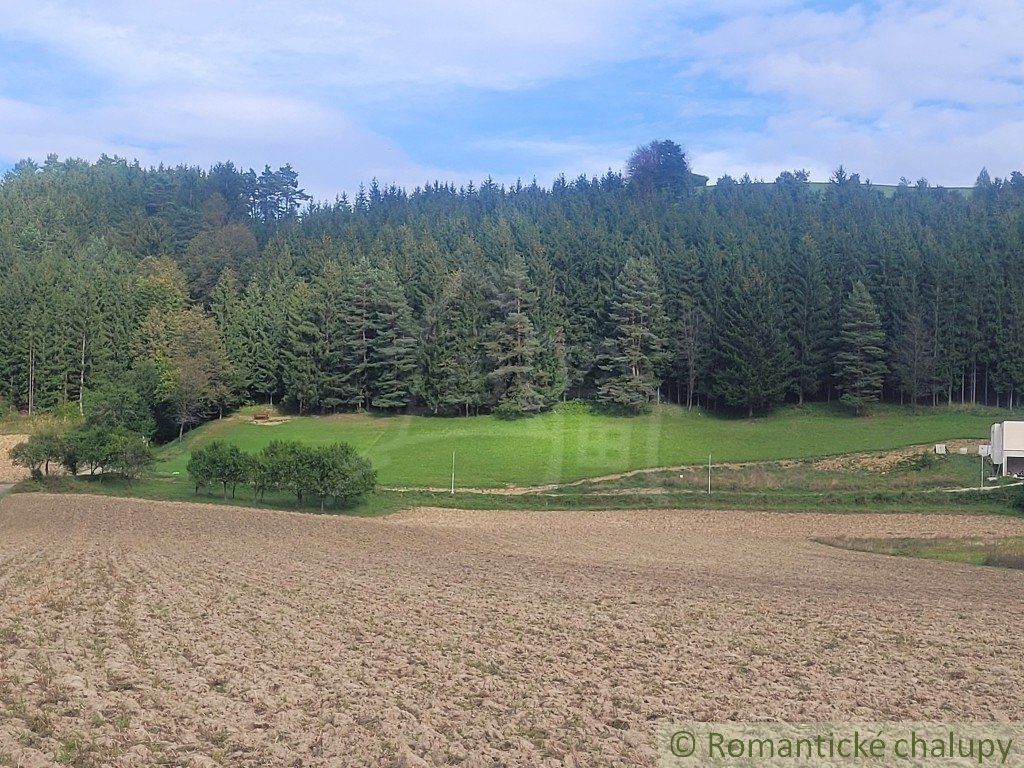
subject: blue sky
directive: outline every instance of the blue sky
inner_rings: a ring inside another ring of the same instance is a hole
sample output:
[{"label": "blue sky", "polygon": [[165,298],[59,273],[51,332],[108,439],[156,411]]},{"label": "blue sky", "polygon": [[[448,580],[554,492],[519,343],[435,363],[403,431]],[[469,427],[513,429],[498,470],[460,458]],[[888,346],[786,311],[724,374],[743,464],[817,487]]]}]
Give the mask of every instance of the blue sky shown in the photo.
[{"label": "blue sky", "polygon": [[232,160],[244,167],[293,163],[309,191],[324,199],[371,179],[411,186],[430,180],[533,179],[547,185],[559,171],[571,176],[621,168],[632,147],[654,138],[673,138],[687,149],[696,170],[715,178],[724,173],[773,179],[782,169],[805,168],[819,181],[840,163],[881,184],[924,176],[937,185],[971,184],[982,165],[997,176],[1024,167],[1024,4],[1017,0],[947,0],[863,3],[783,0],[632,0],[484,0],[272,3],[261,0],[206,2],[81,2],[0,0],[0,166],[50,153],[94,159],[104,152],[138,159],[145,164]]}]

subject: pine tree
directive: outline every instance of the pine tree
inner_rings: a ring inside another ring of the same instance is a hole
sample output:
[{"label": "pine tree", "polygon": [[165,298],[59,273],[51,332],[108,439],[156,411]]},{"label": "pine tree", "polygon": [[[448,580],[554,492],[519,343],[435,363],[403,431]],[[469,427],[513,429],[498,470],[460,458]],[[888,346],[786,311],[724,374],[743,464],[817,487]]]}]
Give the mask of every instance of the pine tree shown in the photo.
[{"label": "pine tree", "polygon": [[821,385],[830,335],[829,328],[829,309],[830,297],[817,244],[809,235],[804,235],[791,255],[786,266],[786,276],[784,297],[786,314],[789,320],[789,340],[793,353],[793,380],[799,403],[803,403],[806,397],[816,395]]},{"label": "pine tree", "polygon": [[281,365],[281,351],[284,341],[283,337],[286,302],[282,300],[284,285],[279,280],[266,289],[253,279],[246,288],[243,298],[243,308],[245,332],[250,356],[250,390],[261,401],[272,403],[280,385]]},{"label": "pine tree", "polygon": [[483,367],[484,355],[481,336],[487,309],[483,293],[472,274],[459,270],[448,275],[444,288],[428,308],[422,359],[423,374],[420,385],[420,393],[426,405],[436,413],[440,411],[462,412],[467,415],[484,402],[487,382]]},{"label": "pine tree", "polygon": [[241,298],[241,289],[236,275],[233,270],[227,269],[221,276],[211,294],[211,311],[222,336],[230,365],[229,381],[232,391],[237,394],[239,401],[247,399],[252,381],[252,350],[246,327],[246,319]]},{"label": "pine tree", "polygon": [[313,320],[313,300],[312,291],[308,284],[299,281],[290,292],[286,306],[286,321],[282,354],[284,391],[286,399],[298,407],[300,414],[312,407],[319,406],[321,394],[321,373],[317,365],[315,354],[319,341],[320,332]]},{"label": "pine tree", "polygon": [[663,307],[664,301],[661,281],[652,262],[646,258],[631,257],[626,262],[616,282],[615,294],[608,313],[609,335],[604,341],[597,365],[599,369],[597,396],[599,401],[633,412],[641,412],[649,407],[660,386],[659,371],[666,358],[666,331],[667,321]]},{"label": "pine tree", "polygon": [[564,328],[565,324],[563,299],[556,287],[556,276],[547,260],[539,255],[533,260],[532,281],[535,287],[534,309],[531,318],[537,331],[539,351],[536,363],[545,403],[549,405],[558,401],[563,395],[568,385],[568,352]]},{"label": "pine tree", "polygon": [[543,409],[545,404],[539,372],[536,366],[539,344],[536,332],[529,315],[533,307],[534,297],[523,257],[514,253],[509,259],[502,274],[499,291],[493,302],[494,318],[488,328],[487,350],[492,367],[488,377],[491,387],[491,399],[496,413],[508,416],[535,413]]},{"label": "pine tree", "polygon": [[374,408],[389,409],[401,408],[408,405],[412,392],[416,390],[415,376],[417,365],[416,357],[417,345],[414,326],[406,297],[393,268],[389,264],[372,272],[370,290],[373,302],[369,324],[373,333],[369,366],[371,372],[370,403]]},{"label": "pine tree", "polygon": [[792,355],[786,335],[780,303],[764,272],[756,268],[737,267],[725,289],[724,303],[718,329],[714,384],[716,393],[728,406],[744,408],[749,416],[760,410],[769,410],[781,402],[791,381]]},{"label": "pine tree", "polygon": [[885,337],[876,305],[864,284],[858,281],[853,284],[852,289],[843,307],[841,331],[836,341],[835,374],[842,402],[853,408],[858,415],[863,414],[869,405],[879,399],[886,372],[885,357]]}]

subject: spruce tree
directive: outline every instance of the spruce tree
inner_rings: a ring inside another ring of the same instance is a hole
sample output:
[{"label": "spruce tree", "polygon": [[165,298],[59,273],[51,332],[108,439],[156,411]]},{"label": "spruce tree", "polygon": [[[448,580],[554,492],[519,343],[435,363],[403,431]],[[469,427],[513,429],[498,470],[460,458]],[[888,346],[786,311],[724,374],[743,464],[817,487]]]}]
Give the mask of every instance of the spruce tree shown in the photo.
[{"label": "spruce tree", "polygon": [[337,356],[330,365],[331,370],[336,372],[338,383],[336,390],[337,403],[347,405],[361,410],[369,407],[372,397],[371,385],[373,368],[372,349],[375,331],[372,326],[373,302],[372,269],[367,259],[362,259],[345,269],[334,308],[337,314]]},{"label": "spruce tree", "polygon": [[321,394],[321,374],[315,356],[319,342],[320,332],[313,319],[313,297],[310,285],[299,281],[290,292],[286,305],[286,318],[283,348],[281,352],[285,398],[296,406],[301,414],[310,408],[319,406]]},{"label": "spruce tree", "polygon": [[486,305],[482,292],[473,276],[461,270],[448,274],[444,288],[428,308],[422,355],[423,376],[420,385],[420,393],[426,405],[435,412],[461,412],[467,415],[484,402],[487,382],[483,367],[484,356],[481,335],[486,315]]},{"label": "spruce tree", "polygon": [[254,279],[248,284],[243,297],[243,310],[248,348],[251,356],[250,369],[250,386],[252,394],[262,402],[273,404],[275,395],[278,391],[281,372],[281,350],[284,343],[283,334],[286,315],[287,298],[283,283],[279,282],[266,289]]},{"label": "spruce tree", "polygon": [[893,367],[903,395],[907,397],[911,405],[916,405],[922,393],[932,382],[934,354],[931,346],[933,338],[932,332],[926,325],[917,311],[910,311],[904,318],[900,325],[900,334],[895,345]]},{"label": "spruce tree", "polygon": [[533,261],[532,280],[536,290],[534,308],[531,318],[537,331],[539,346],[539,351],[536,363],[545,403],[549,405],[559,400],[565,392],[569,380],[567,343],[564,329],[565,325],[563,298],[556,288],[556,276],[547,260],[539,256]]},{"label": "spruce tree", "polygon": [[599,370],[597,396],[599,401],[636,413],[648,409],[660,386],[659,371],[666,358],[667,339],[665,335],[667,322],[663,307],[664,301],[660,277],[650,259],[631,257],[626,262],[615,284],[615,293],[609,309],[608,318],[609,335],[605,338],[597,364]]},{"label": "spruce tree", "polygon": [[370,390],[370,403],[374,408],[389,409],[401,408],[408,405],[412,392],[416,390],[415,377],[417,363],[415,330],[406,296],[393,268],[389,265],[372,271],[369,289],[372,300],[372,309],[368,322],[372,336],[369,367],[371,373]]},{"label": "spruce tree", "polygon": [[882,328],[877,307],[863,282],[856,281],[843,307],[840,335],[836,338],[835,375],[842,402],[851,407],[857,415],[862,415],[870,404],[878,401],[886,373],[885,354],[885,335]]},{"label": "spruce tree", "polygon": [[544,409],[545,403],[540,376],[536,363],[539,349],[537,334],[529,315],[533,308],[534,296],[523,257],[516,253],[509,258],[501,276],[498,292],[493,302],[493,319],[488,328],[487,352],[492,366],[487,378],[491,387],[491,401],[497,414],[509,416],[534,413]]},{"label": "spruce tree", "polygon": [[817,244],[809,235],[804,235],[786,263],[786,278],[784,296],[786,314],[789,320],[789,339],[793,352],[793,383],[797,393],[799,403],[803,403],[806,397],[816,395],[822,382],[830,336],[829,327],[829,310],[830,296]]},{"label": "spruce tree", "polygon": [[231,388],[241,400],[247,399],[252,379],[251,372],[253,359],[251,346],[247,333],[246,322],[237,275],[229,268],[222,273],[210,296],[212,313],[222,337],[230,366],[229,380]]},{"label": "spruce tree", "polygon": [[725,287],[724,303],[718,328],[714,383],[716,394],[729,406],[745,409],[749,418],[757,411],[769,410],[781,402],[791,381],[792,355],[786,335],[781,306],[776,293],[764,272],[756,268],[738,267],[733,270],[732,278]]}]

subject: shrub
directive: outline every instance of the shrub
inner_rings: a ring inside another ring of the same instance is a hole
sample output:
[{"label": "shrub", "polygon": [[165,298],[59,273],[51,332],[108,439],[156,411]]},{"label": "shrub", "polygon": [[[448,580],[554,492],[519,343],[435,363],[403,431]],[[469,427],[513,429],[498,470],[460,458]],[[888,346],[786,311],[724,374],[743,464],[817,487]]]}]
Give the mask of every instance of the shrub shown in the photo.
[{"label": "shrub", "polygon": [[85,421],[90,425],[110,428],[121,427],[151,438],[156,431],[156,424],[151,411],[143,396],[135,386],[124,383],[107,383],[85,393],[84,402]]},{"label": "shrub", "polygon": [[47,460],[47,456],[43,447],[39,442],[31,439],[20,443],[11,448],[9,455],[15,465],[24,467],[29,470],[33,478],[38,480],[42,478],[42,467]]},{"label": "shrub", "polygon": [[138,433],[124,428],[117,428],[107,432],[105,450],[104,476],[111,472],[116,472],[129,481],[137,479],[152,462],[153,458],[151,448],[145,437]]},{"label": "shrub", "polygon": [[82,464],[89,469],[90,474],[94,474],[97,470],[105,467],[109,460],[108,443],[108,431],[102,427],[85,425],[74,430],[68,437],[69,448],[68,455],[69,463],[73,468],[68,470],[76,474]]},{"label": "shrub", "polygon": [[896,471],[922,471],[930,469],[938,464],[940,459],[938,455],[930,451],[917,454],[904,458],[895,465]]},{"label": "shrub", "polygon": [[82,425],[64,435],[54,432],[44,432],[34,435],[14,449],[11,454],[15,463],[29,468],[35,478],[49,474],[50,463],[59,463],[70,475],[76,475],[82,466],[88,467],[91,475],[101,468],[105,474],[119,474],[130,480],[138,477],[152,461],[151,449],[142,435],[120,427],[110,429],[94,426]]},{"label": "shrub", "polygon": [[221,483],[223,497],[227,499],[227,488],[231,486],[231,497],[235,497],[237,485],[248,481],[250,477],[250,459],[235,445],[217,440],[200,447],[192,452],[187,466],[187,470],[195,485],[197,494],[199,489],[212,483]]},{"label": "shrub", "polygon": [[273,441],[253,457],[250,462],[251,478],[255,496],[261,500],[265,497],[266,491],[280,491],[289,489],[287,468],[291,455],[297,448],[301,449],[300,444],[278,441]]},{"label": "shrub", "polygon": [[210,449],[211,444],[193,450],[186,465],[186,469],[195,487],[195,494],[199,493],[200,489],[210,484],[213,480],[214,472]]},{"label": "shrub", "polygon": [[274,441],[253,456],[247,456],[235,447],[215,440],[193,452],[188,464],[188,471],[196,486],[196,491],[214,481],[242,482],[239,467],[244,467],[244,473],[253,487],[255,498],[263,500],[267,491],[287,491],[295,494],[299,504],[315,497],[323,510],[329,499],[338,504],[347,504],[374,488],[376,477],[371,463],[347,444],[339,443],[323,446],[309,446],[293,441]]},{"label": "shrub", "polygon": [[351,446],[345,443],[338,443],[327,446],[311,449],[310,466],[312,471],[309,478],[311,494],[319,497],[322,511],[327,498],[331,498],[337,503],[346,504],[374,488],[376,476],[369,460],[359,456]]},{"label": "shrub", "polygon": [[49,475],[51,463],[62,464],[65,456],[66,448],[65,438],[55,431],[48,430],[32,435],[26,441],[15,446],[10,453],[11,460],[17,465],[28,469],[34,478],[38,479],[45,475]]},{"label": "shrub", "polygon": [[1015,494],[1013,500],[1013,507],[1020,511],[1024,511],[1024,486],[1021,486],[1019,490]]}]

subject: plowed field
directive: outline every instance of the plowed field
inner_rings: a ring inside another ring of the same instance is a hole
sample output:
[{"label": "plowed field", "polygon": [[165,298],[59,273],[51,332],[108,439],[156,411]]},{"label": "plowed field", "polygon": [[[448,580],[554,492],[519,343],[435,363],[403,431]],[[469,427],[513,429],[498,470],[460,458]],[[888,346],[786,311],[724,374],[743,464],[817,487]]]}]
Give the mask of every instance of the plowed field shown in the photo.
[{"label": "plowed field", "polygon": [[1024,572],[849,552],[813,542],[815,536],[1003,536],[1024,534],[1024,520],[991,517],[779,514],[740,512],[462,512],[424,509],[380,519],[354,519],[122,499],[31,494],[0,499],[0,764],[306,766],[653,766],[655,728],[664,719],[1024,719]]}]

